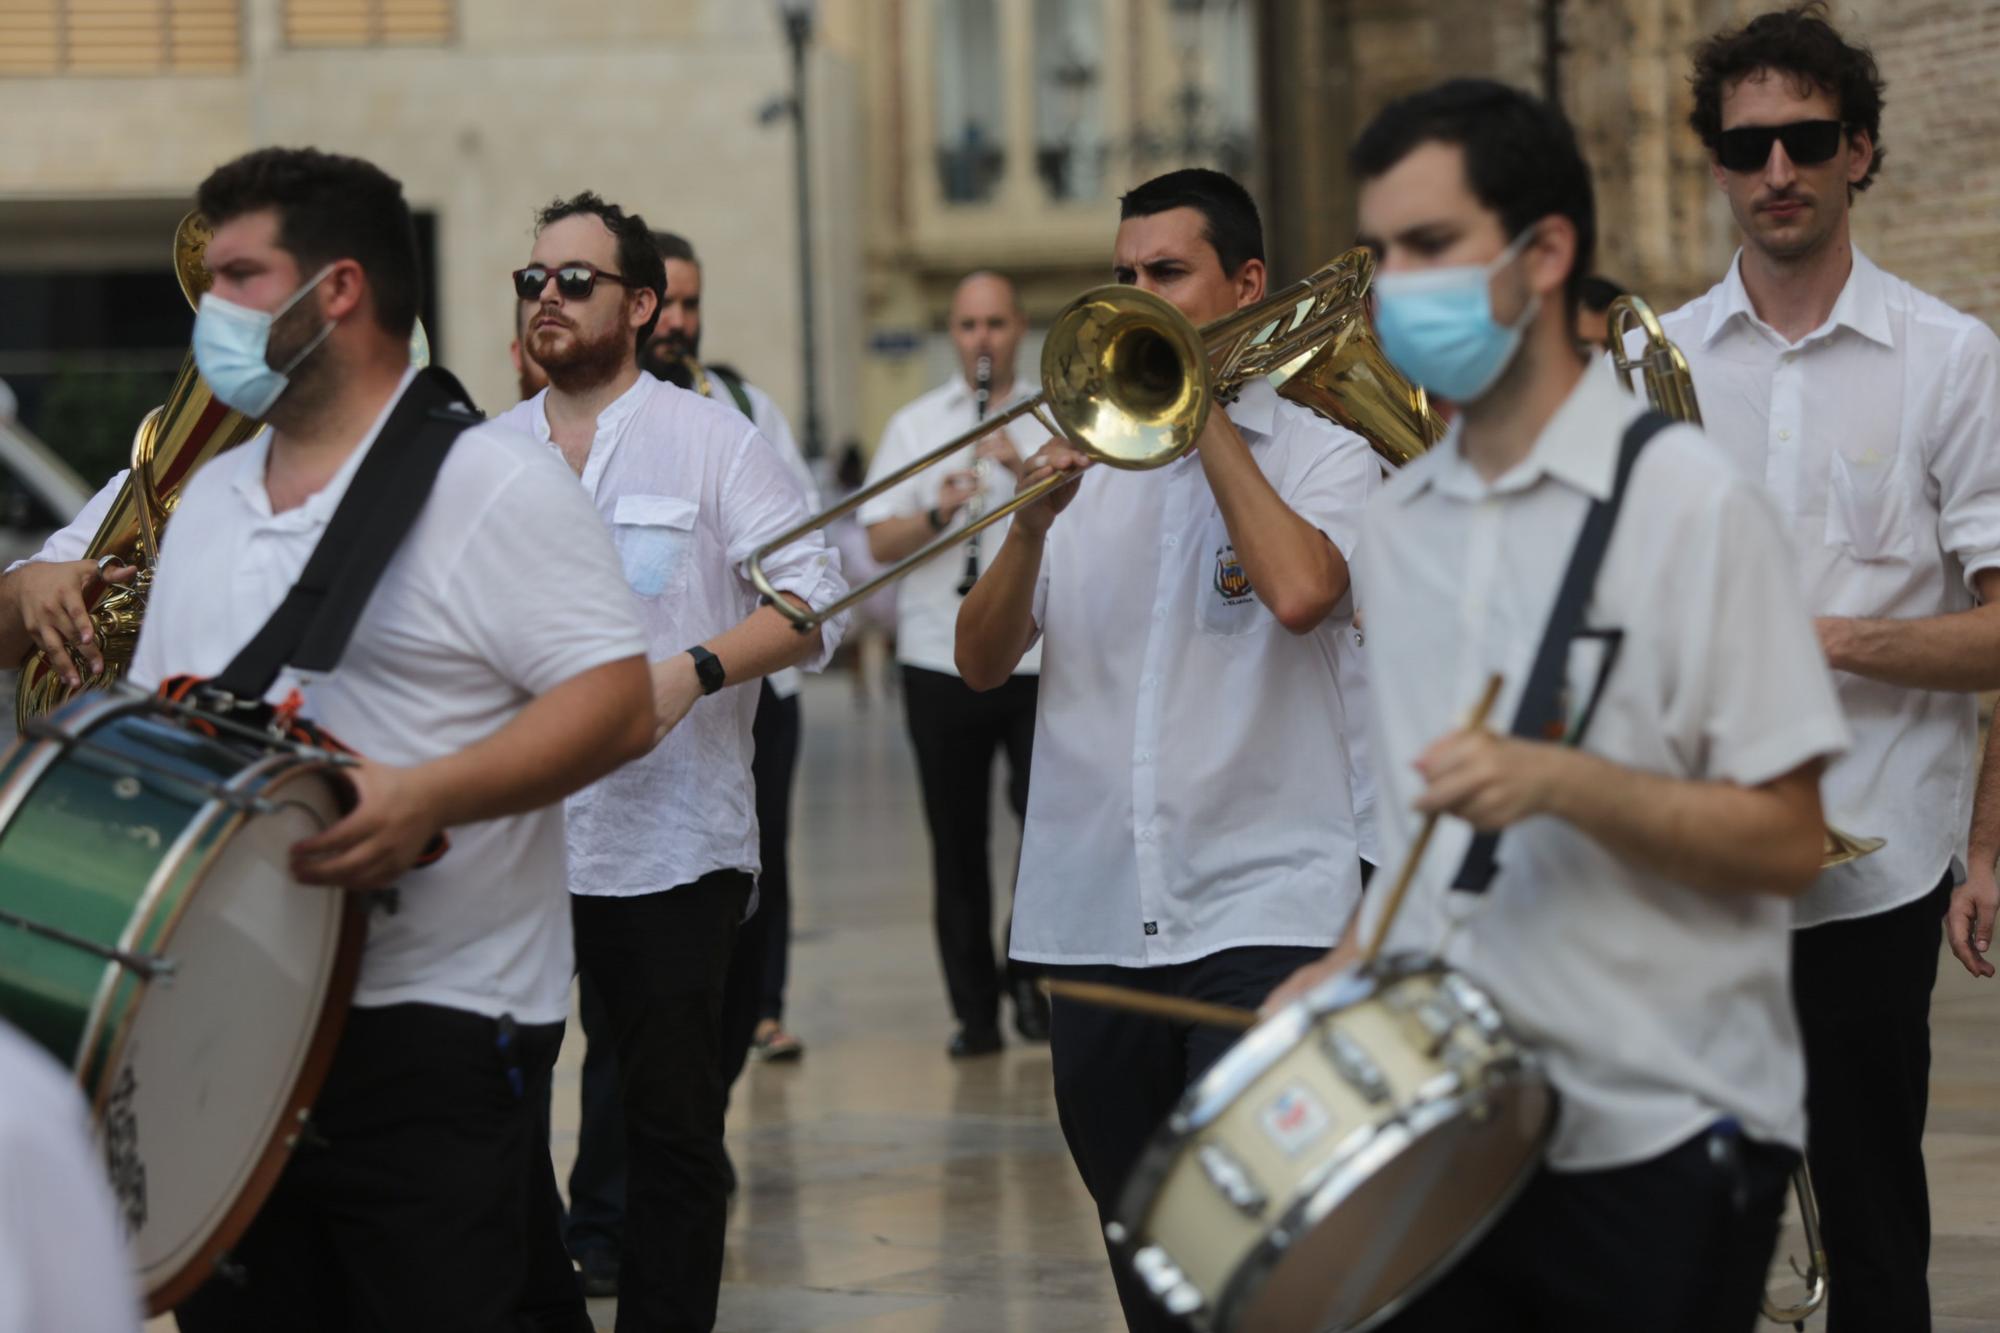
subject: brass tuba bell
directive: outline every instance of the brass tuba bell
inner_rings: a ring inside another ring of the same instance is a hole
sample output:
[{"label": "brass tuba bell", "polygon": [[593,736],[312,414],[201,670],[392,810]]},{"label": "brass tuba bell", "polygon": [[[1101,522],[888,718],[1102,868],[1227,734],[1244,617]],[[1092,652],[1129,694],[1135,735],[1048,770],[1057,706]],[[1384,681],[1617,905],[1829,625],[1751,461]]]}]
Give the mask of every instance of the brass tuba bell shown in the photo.
[{"label": "brass tuba bell", "polygon": [[[24,658],[16,698],[16,723],[21,726],[67,702],[75,694],[109,685],[129,669],[144,613],[160,535],[187,480],[210,458],[253,437],[260,425],[218,401],[197,372],[191,351],[184,359],[164,404],[147,413],[133,439],[130,472],[84,554],[102,565],[139,565],[139,572],[126,585],[102,585],[87,600],[93,631],[104,660],[103,672],[92,674],[72,649],[80,685],[72,691],[39,650]],[[210,231],[197,213],[189,213],[178,225],[172,246],[176,276],[191,307],[197,306],[210,281],[203,259]]]}]

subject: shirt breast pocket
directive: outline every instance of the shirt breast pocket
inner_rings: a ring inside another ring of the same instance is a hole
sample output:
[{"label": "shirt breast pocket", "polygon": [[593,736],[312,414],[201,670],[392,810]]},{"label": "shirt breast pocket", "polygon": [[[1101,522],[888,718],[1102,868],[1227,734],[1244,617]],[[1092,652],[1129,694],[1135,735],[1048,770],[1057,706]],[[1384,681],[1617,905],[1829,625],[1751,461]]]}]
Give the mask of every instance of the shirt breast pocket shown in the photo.
[{"label": "shirt breast pocket", "polygon": [[1226,525],[1217,514],[1203,527],[1200,551],[1204,563],[1194,583],[1196,601],[1196,621],[1203,634],[1218,637],[1240,636],[1275,623],[1256,596],[1231,541]]},{"label": "shirt breast pocket", "polygon": [[1868,453],[1854,459],[1837,450],[1830,458],[1826,522],[1826,543],[1860,561],[1882,560],[1908,555],[1914,547],[1907,487],[1898,471],[1895,454]]},{"label": "shirt breast pocket", "polygon": [[685,587],[699,509],[697,503],[676,497],[652,495],[629,495],[618,498],[613,517],[613,538],[628,584],[637,595],[647,598],[676,595]]}]

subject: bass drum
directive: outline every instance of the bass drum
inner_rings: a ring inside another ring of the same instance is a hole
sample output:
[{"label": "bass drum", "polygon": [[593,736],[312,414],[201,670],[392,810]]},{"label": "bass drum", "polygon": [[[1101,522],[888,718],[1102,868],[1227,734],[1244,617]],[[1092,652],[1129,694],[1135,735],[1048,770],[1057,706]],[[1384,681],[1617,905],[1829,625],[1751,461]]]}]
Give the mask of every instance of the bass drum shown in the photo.
[{"label": "bass drum", "polygon": [[150,1313],[167,1310],[198,1288],[248,1225],[282,1170],[333,1055],[359,966],[366,920],[352,894],[301,887],[289,875],[289,846],[338,819],[347,792],[336,757],[219,722],[133,694],[93,694],[30,726],[0,761],[0,1013],[72,1068],[90,1106]]},{"label": "bass drum", "polygon": [[1492,1001],[1471,980],[1430,958],[1404,955],[1337,978],[1254,1028],[1193,1086],[1136,1166],[1108,1235],[1163,1306],[1208,1333],[1356,1333],[1384,1321],[1437,1278],[1493,1221],[1539,1165],[1553,1122],[1555,1096],[1533,1057],[1511,1033]]}]

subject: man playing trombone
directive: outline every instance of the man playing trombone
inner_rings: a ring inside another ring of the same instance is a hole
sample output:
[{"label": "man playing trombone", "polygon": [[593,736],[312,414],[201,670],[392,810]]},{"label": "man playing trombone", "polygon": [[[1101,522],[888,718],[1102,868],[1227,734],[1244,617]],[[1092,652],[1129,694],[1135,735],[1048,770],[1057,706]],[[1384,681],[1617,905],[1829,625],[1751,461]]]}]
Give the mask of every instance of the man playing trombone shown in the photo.
[{"label": "man playing trombone", "polygon": [[[1770,489],[1800,558],[1805,594],[1855,739],[1852,751],[1826,771],[1825,796],[1833,824],[1887,837],[1881,851],[1825,870],[1796,906],[1793,981],[1808,1065],[1809,1150],[1833,1273],[1827,1321],[1830,1332],[1927,1329],[1930,1216],[1922,1146],[1930,1067],[1929,1014],[1943,914],[1960,879],[1975,761],[1976,691],[2000,685],[2000,346],[1986,325],[1880,269],[1852,244],[1849,211],[1878,174],[1883,84],[1874,59],[1827,24],[1822,5],[1796,5],[1716,35],[1695,52],[1693,123],[1742,233],[1742,248],[1721,283],[1661,321],[1688,359],[1710,434],[1738,467]],[[1966,892],[1993,884],[1990,853]],[[1963,911],[1953,913],[1953,944],[1963,945]]]},{"label": "man playing trombone", "polygon": [[[955,663],[973,689],[1000,687],[1039,642],[1043,649],[1039,710],[1011,954],[1063,978],[1109,982],[1214,1002],[1249,1005],[1337,937],[1359,898],[1360,875],[1338,654],[1353,651],[1348,565],[1360,511],[1381,476],[1378,459],[1363,439],[1279,398],[1267,380],[1253,378],[1227,408],[1210,411],[1194,455],[1144,473],[1091,469],[1072,447],[1050,443],[1030,460],[1031,476],[1085,474],[1021,510],[956,619]],[[1146,1137],[1230,1040],[1226,1032],[1056,1003],[1052,1021],[1052,1066],[1060,1123],[1084,1181],[1107,1218]],[[1194,168],[1156,178],[1124,196],[1113,261],[1117,279],[1164,298],[1197,326],[1258,302],[1265,294],[1262,232],[1255,204],[1236,181]],[[1175,1328],[1120,1264],[1113,1267],[1131,1328]]]}]

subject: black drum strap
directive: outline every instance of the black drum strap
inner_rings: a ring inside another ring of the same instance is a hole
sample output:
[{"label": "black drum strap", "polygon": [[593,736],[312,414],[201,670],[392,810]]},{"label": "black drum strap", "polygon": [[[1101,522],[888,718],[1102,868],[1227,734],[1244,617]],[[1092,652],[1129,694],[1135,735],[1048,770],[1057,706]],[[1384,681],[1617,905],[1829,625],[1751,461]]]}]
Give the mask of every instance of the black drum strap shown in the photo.
[{"label": "black drum strap", "polygon": [[446,456],[460,433],[483,420],[459,382],[447,371],[435,366],[420,370],[398,402],[359,467],[300,576],[269,620],[223,671],[204,686],[224,703],[256,704],[287,666],[315,673],[329,672],[337,663],[379,579],[423,509]]},{"label": "black drum strap", "polygon": [[[1673,420],[1661,413],[1649,410],[1633,422],[1622,439],[1614,483],[1609,497],[1593,502],[1586,515],[1510,730],[1512,736],[1545,741],[1563,736],[1563,689],[1570,646],[1581,632],[1588,606],[1635,463],[1644,446]],[[1486,891],[1497,871],[1498,833],[1480,833],[1474,838],[1451,887],[1474,894]],[[1594,694],[1570,743],[1579,743],[1598,698]]]}]

